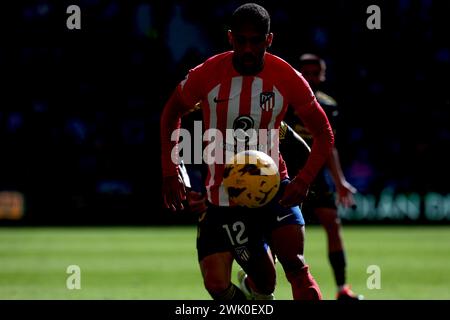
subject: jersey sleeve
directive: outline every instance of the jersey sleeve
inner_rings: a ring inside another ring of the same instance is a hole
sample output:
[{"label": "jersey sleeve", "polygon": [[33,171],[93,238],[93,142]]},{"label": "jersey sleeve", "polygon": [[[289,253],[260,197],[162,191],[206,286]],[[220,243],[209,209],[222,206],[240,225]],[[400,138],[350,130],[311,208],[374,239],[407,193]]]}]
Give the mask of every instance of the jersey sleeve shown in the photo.
[{"label": "jersey sleeve", "polygon": [[339,120],[339,107],[335,99],[326,94],[321,91],[317,91],[316,94],[316,98],[324,110],[333,129],[334,134],[336,134],[336,131]]},{"label": "jersey sleeve", "polygon": [[309,156],[303,169],[298,173],[297,177],[309,184],[311,184],[331,153],[334,142],[334,137],[330,123],[323,109],[317,101],[309,85],[300,73],[295,70],[290,74],[287,83],[287,88],[288,102],[292,107],[296,114],[300,119],[312,135],[313,143],[310,156]]},{"label": "jersey sleeve", "polygon": [[181,81],[177,88],[180,98],[183,103],[186,107],[187,111],[191,109],[201,100],[204,95],[204,89],[206,85],[206,67],[204,63],[190,70],[183,81]]},{"label": "jersey sleeve", "polygon": [[289,100],[289,104],[294,107],[292,108],[295,110],[299,107],[312,104],[314,100],[316,100],[315,96],[308,83],[301,74],[297,70],[293,69],[292,70],[287,77],[286,81]]},{"label": "jersey sleeve", "polygon": [[178,155],[178,150],[179,130],[181,126],[181,117],[193,110],[202,97],[203,79],[202,64],[190,71],[184,80],[180,82],[165,105],[161,117],[160,133],[161,137],[161,153],[162,173],[164,177],[178,174],[180,170],[178,165],[180,162]]}]

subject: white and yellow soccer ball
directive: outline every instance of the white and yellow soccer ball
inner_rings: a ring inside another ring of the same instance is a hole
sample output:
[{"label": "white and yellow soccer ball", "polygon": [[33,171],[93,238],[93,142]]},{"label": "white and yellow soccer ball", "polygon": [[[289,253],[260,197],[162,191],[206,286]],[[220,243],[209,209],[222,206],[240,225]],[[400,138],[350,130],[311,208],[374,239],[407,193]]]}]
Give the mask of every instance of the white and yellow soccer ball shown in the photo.
[{"label": "white and yellow soccer ball", "polygon": [[280,185],[280,177],[278,167],[272,158],[263,152],[255,150],[247,150],[238,153],[225,165],[223,177],[223,183],[231,202],[237,205],[252,208],[257,208],[265,205],[271,201],[279,189]]}]

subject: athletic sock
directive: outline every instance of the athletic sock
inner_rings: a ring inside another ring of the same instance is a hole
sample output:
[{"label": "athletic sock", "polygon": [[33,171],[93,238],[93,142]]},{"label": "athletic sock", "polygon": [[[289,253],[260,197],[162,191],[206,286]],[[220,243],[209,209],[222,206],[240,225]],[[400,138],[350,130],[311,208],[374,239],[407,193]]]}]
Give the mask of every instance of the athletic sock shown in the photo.
[{"label": "athletic sock", "polygon": [[246,301],[247,299],[243,292],[235,285],[232,283],[230,283],[230,286],[225,290],[217,294],[215,293],[210,293],[214,300],[221,301]]},{"label": "athletic sock", "polygon": [[240,290],[243,292],[248,300],[275,300],[274,295],[273,293],[269,294],[264,294],[256,292],[258,291],[253,290],[249,282],[251,282],[251,280],[245,273],[245,276],[241,276],[241,279],[239,285]]},{"label": "athletic sock", "polygon": [[322,295],[319,287],[315,280],[309,271],[308,265],[304,265],[300,270],[286,273],[287,278],[291,285],[294,300],[322,300]]},{"label": "athletic sock", "polygon": [[338,251],[332,252],[329,253],[329,261],[332,267],[335,279],[336,284],[338,287],[343,286],[346,282],[346,260],[345,253],[342,249],[342,251]]}]

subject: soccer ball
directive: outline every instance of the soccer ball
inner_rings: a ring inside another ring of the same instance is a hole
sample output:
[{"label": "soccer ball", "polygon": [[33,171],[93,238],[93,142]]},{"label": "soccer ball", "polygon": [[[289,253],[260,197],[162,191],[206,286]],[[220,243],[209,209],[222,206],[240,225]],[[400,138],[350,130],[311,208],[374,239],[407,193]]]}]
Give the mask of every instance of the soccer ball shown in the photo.
[{"label": "soccer ball", "polygon": [[248,150],[237,153],[229,163],[225,165],[223,177],[223,183],[228,194],[230,201],[237,205],[252,208],[257,208],[265,205],[271,201],[278,191],[280,184],[280,178],[277,166],[272,158],[263,152],[254,150]]}]

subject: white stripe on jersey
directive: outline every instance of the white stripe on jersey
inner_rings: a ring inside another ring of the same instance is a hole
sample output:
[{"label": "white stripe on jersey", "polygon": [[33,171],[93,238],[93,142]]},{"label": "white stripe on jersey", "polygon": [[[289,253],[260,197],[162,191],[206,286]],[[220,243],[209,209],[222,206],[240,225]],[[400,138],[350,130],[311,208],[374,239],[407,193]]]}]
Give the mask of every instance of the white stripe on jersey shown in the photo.
[{"label": "white stripe on jersey", "polygon": [[219,205],[222,206],[229,206],[229,199],[228,195],[226,191],[223,183],[221,183],[221,184],[218,191],[219,193]]},{"label": "white stripe on jersey", "polygon": [[209,175],[210,173],[210,179],[208,182],[207,187],[206,185],[207,196],[210,203],[213,203],[211,194],[210,190],[214,183],[215,170],[215,166],[214,164],[212,165],[208,165]]},{"label": "white stripe on jersey", "polygon": [[260,128],[262,113],[262,109],[260,105],[260,95],[263,91],[263,81],[261,78],[255,77],[252,83],[251,94],[251,101],[250,116],[254,119],[255,123],[254,125],[254,129],[257,130]]},{"label": "white stripe on jersey", "polygon": [[227,121],[227,128],[229,129],[233,129],[234,120],[239,116],[240,99],[240,95],[242,90],[242,87],[243,77],[241,76],[237,77],[232,78],[231,83],[229,98],[228,104]]},{"label": "white stripe on jersey", "polygon": [[[239,115],[240,100],[240,96],[242,89],[243,76],[239,76],[237,77],[232,77],[231,81],[228,104],[226,129],[233,129],[234,121]],[[222,206],[229,206],[229,198],[222,182],[218,190],[219,196],[219,204]],[[229,142],[234,143],[234,137],[227,137],[227,131],[223,132],[224,144]],[[225,155],[227,154],[225,151]],[[226,161],[229,159],[225,159]]]},{"label": "white stripe on jersey", "polygon": [[[217,116],[216,114],[217,104],[214,100],[218,95],[220,88],[220,84],[213,89],[209,92],[208,96],[209,110],[210,114],[209,121],[209,128],[204,128],[206,129],[213,128],[217,128]],[[212,201],[210,189],[214,184],[215,176],[215,165],[213,164],[208,166],[209,168],[210,178],[208,182],[206,187],[208,199],[211,203],[213,203]],[[210,135],[206,138],[210,141],[211,137]]]},{"label": "white stripe on jersey", "polygon": [[282,110],[283,106],[283,97],[276,87],[274,85],[273,90],[273,91],[275,95],[275,105],[273,109],[272,116],[272,117],[268,125],[268,130],[273,129],[274,129],[277,115],[278,116]]},{"label": "white stripe on jersey", "polygon": [[270,144],[269,149],[270,147],[270,155],[276,164],[279,169],[279,156],[277,155],[279,152],[279,137],[278,133],[271,130],[275,128],[276,119],[282,110],[284,101],[283,102],[283,97],[276,87],[274,85],[273,90],[275,97],[275,104],[272,115],[271,119],[268,125],[268,131],[270,135],[269,140]]},{"label": "white stripe on jersey", "polygon": [[204,128],[207,129],[212,128],[216,128],[217,126],[217,120],[216,113],[217,103],[213,100],[218,96],[221,84],[219,84],[211,90],[208,94],[208,98],[207,96],[210,111],[209,128]]},{"label": "white stripe on jersey", "polygon": [[[231,79],[230,89],[227,106],[227,110],[226,129],[233,129],[234,122],[240,115],[240,102],[243,83],[243,77],[239,76]],[[263,78],[255,77],[252,82],[250,96],[250,116],[254,121],[254,130],[260,129],[263,112],[269,112],[261,107],[261,102],[260,97],[263,90]],[[220,89],[220,83],[208,93],[209,111],[209,127],[204,129],[217,128],[217,116],[218,118],[217,104],[214,100],[218,98]],[[277,116],[279,115],[283,107],[283,97],[277,89],[273,86],[273,90],[275,97],[275,104],[272,110],[272,115],[267,128],[269,133],[273,134],[269,129],[274,129]],[[215,173],[215,165],[209,165],[209,172],[210,176],[206,187],[208,200],[213,204],[211,188],[216,181]],[[222,182],[220,186],[216,186],[219,200],[219,205],[224,206],[229,206],[229,198]],[[225,144],[226,142],[226,132],[222,132]],[[272,138],[270,140],[271,144],[278,140]],[[279,158],[275,158],[276,164]],[[209,139],[212,137],[206,137]]]}]

